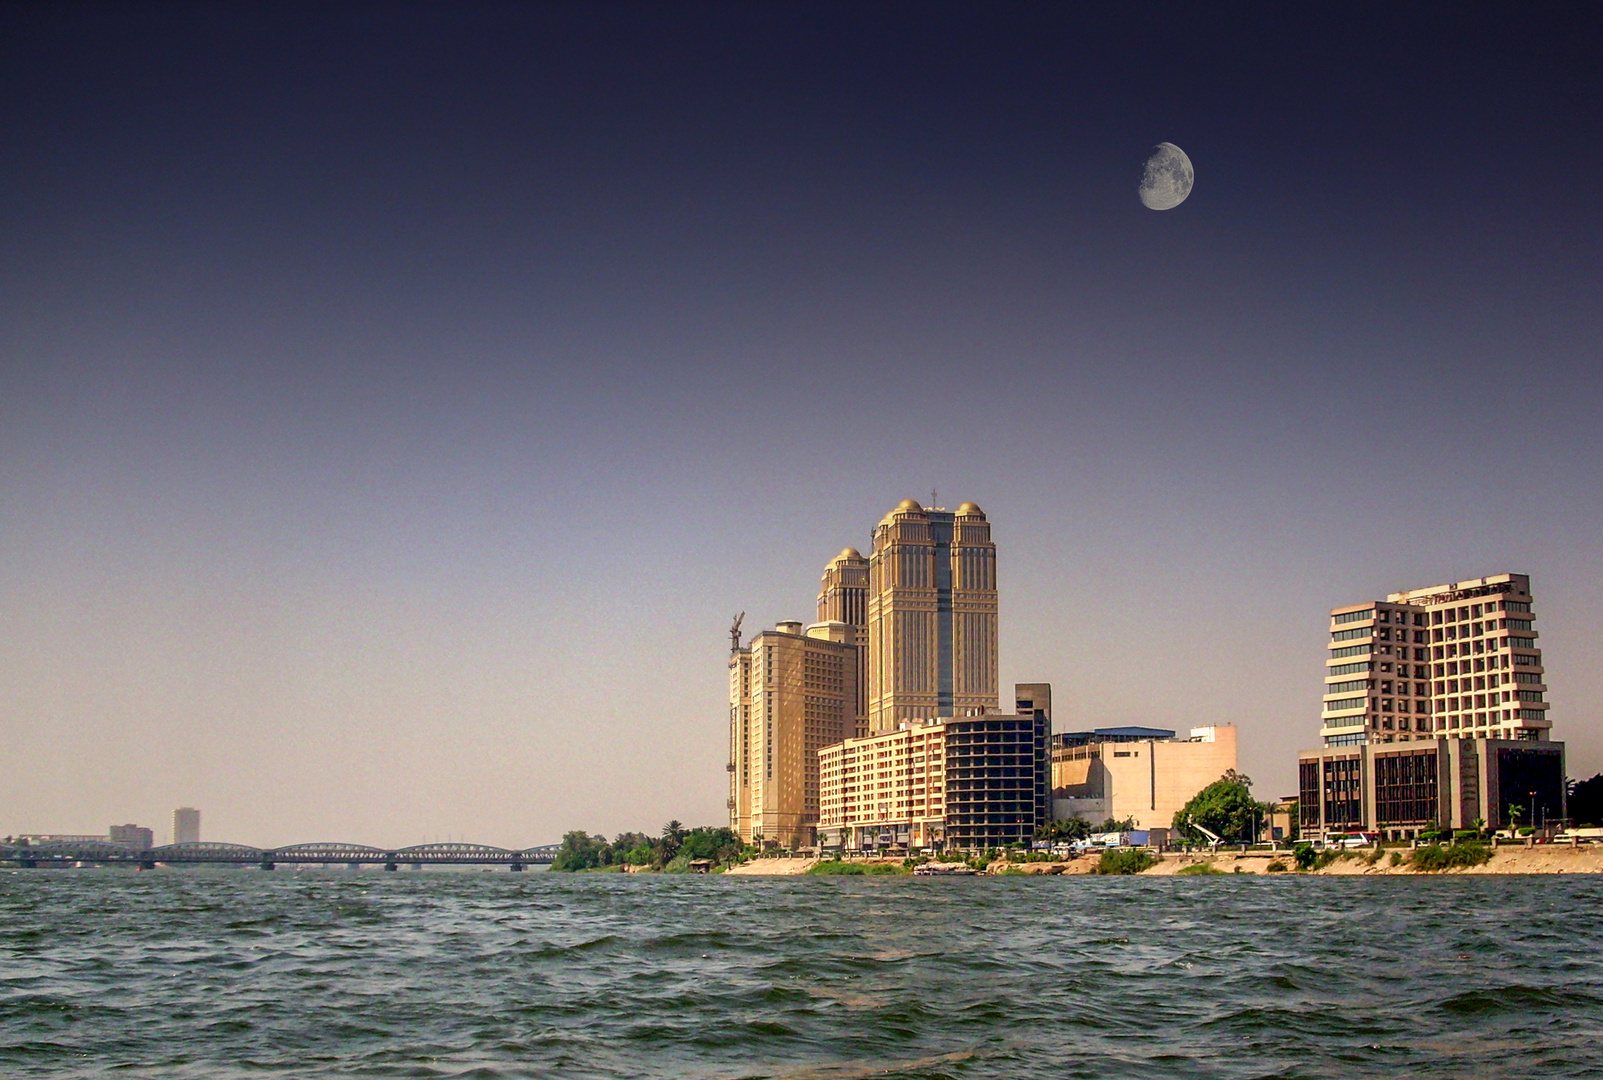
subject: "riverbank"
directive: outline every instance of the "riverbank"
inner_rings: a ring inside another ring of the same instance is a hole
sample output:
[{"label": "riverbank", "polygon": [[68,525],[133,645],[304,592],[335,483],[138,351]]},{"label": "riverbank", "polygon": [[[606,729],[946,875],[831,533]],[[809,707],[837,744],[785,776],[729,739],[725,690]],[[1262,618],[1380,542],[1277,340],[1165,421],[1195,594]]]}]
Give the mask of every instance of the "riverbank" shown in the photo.
[{"label": "riverbank", "polygon": [[[1486,863],[1476,866],[1453,868],[1438,873],[1458,875],[1542,875],[1603,873],[1603,845],[1566,846],[1544,845],[1535,847],[1499,846]],[[1211,862],[1216,870],[1226,873],[1265,873],[1276,860],[1289,869],[1294,865],[1289,855],[1263,852],[1212,855],[1165,855],[1158,865],[1144,872],[1149,875],[1173,875],[1190,866]],[[1432,876],[1413,870],[1406,860],[1411,853],[1406,849],[1384,849],[1371,864],[1372,851],[1345,852],[1329,865],[1308,873],[1321,876],[1388,875]],[[1392,865],[1393,854],[1402,856],[1400,864]]]},{"label": "riverbank", "polygon": [[724,874],[746,876],[789,876],[806,874],[819,860],[815,858],[758,858],[725,870]]},{"label": "riverbank", "polygon": [[[1532,848],[1505,846],[1497,848],[1485,864],[1439,871],[1445,874],[1506,875],[1603,874],[1603,844],[1575,847],[1547,845]],[[1288,873],[1295,873],[1295,864],[1289,852],[1247,852],[1223,852],[1213,856],[1205,853],[1166,853],[1158,857],[1158,863],[1141,873],[1147,876],[1175,876],[1190,867],[1210,865],[1219,873],[1271,874],[1269,867],[1277,863]],[[1409,849],[1384,849],[1376,859],[1371,851],[1344,852],[1326,866],[1305,873],[1315,876],[1393,875],[1436,876],[1415,871],[1408,862]],[[1094,873],[1098,858],[1087,856],[1066,861],[1019,864],[996,863],[992,867],[993,872],[1010,870],[1027,874],[1073,875]],[[1402,857],[1394,866],[1393,855]]]},{"label": "riverbank", "polygon": [[[1483,865],[1440,871],[1445,874],[1472,875],[1500,874],[1513,875],[1603,874],[1603,845],[1566,846],[1544,845],[1536,847],[1500,846]],[[1148,876],[1173,876],[1188,867],[1210,864],[1221,873],[1269,874],[1269,866],[1277,862],[1294,874],[1294,863],[1289,852],[1247,852],[1223,852],[1216,855],[1167,853],[1159,857],[1157,864],[1141,873]],[[1407,862],[1408,849],[1384,849],[1372,863],[1370,851],[1345,852],[1327,866],[1306,873],[1316,876],[1391,875],[1430,876],[1413,870]],[[990,865],[990,872],[1034,875],[1071,876],[1095,873],[1096,856],[1085,856],[1056,862],[1011,863],[999,861]],[[732,868],[724,873],[745,876],[792,876],[807,874],[819,860],[811,858],[760,858]],[[1394,852],[1405,860],[1392,866]]]}]

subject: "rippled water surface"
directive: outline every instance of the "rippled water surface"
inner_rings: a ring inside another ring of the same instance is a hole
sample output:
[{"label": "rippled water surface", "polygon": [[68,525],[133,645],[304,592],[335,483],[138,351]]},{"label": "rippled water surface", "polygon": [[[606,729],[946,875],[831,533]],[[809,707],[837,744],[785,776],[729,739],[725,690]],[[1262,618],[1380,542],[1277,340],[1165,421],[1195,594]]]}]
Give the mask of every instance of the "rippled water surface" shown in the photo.
[{"label": "rippled water surface", "polygon": [[1603,879],[1583,877],[1333,878],[756,878],[464,873],[124,871],[0,871],[0,1075],[186,1077],[300,1076],[493,1077],[1555,1077],[1603,1077]]}]

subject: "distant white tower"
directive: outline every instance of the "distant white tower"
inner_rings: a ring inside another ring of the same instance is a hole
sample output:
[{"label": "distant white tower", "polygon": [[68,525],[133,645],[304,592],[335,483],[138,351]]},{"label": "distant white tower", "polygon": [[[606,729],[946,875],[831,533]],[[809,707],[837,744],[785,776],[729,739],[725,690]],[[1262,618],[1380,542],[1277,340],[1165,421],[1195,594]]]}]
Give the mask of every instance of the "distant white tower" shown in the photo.
[{"label": "distant white tower", "polygon": [[172,827],[173,843],[178,844],[200,842],[200,810],[189,807],[180,807],[173,812],[173,823]]}]

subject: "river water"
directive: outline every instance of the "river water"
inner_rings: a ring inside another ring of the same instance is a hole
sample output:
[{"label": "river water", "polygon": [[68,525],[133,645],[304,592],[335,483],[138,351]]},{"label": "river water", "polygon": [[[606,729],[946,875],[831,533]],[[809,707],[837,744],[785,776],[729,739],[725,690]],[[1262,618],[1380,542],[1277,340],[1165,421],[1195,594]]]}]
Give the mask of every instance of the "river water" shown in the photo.
[{"label": "river water", "polygon": [[0,871],[0,1074],[9,1077],[451,1077],[898,1078],[1603,1077],[1603,877],[855,878],[763,878],[474,873]]}]

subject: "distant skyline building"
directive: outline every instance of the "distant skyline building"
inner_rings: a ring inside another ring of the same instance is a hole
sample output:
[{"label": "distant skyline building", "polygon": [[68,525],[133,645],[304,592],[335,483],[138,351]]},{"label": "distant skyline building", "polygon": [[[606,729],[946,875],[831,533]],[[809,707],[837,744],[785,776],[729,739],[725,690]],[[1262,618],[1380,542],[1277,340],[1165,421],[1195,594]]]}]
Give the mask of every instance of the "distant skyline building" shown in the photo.
[{"label": "distant skyline building", "polygon": [[200,810],[189,807],[181,807],[173,811],[172,826],[172,842],[176,844],[200,842]]},{"label": "distant skyline building", "polygon": [[132,824],[108,826],[108,842],[125,846],[137,851],[149,850],[154,844],[154,834],[152,829]]},{"label": "distant skyline building", "polygon": [[962,503],[956,511],[924,507],[908,498],[884,517],[874,529],[866,610],[869,642],[868,725],[871,735],[896,729],[902,722],[979,714],[998,708],[998,601],[996,555],[989,522],[976,503]]}]

